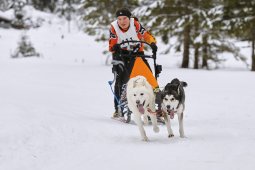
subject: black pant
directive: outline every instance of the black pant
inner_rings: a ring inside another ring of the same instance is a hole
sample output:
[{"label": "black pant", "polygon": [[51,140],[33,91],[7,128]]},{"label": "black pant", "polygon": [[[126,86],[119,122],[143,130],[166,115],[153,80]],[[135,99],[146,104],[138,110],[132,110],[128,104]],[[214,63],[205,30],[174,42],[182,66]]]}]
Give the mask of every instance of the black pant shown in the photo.
[{"label": "black pant", "polygon": [[[115,71],[116,75],[116,79],[114,88],[114,92],[118,100],[120,100],[122,92],[122,88],[124,84],[126,84],[129,79],[129,76],[131,72],[131,70],[134,64],[134,59],[127,58],[121,58],[117,55],[119,54],[113,54],[113,59],[115,60],[122,61],[124,64],[124,66],[118,65],[113,65],[113,67],[112,69],[114,74]],[[114,97],[114,103],[115,111],[118,112],[118,102]]]}]

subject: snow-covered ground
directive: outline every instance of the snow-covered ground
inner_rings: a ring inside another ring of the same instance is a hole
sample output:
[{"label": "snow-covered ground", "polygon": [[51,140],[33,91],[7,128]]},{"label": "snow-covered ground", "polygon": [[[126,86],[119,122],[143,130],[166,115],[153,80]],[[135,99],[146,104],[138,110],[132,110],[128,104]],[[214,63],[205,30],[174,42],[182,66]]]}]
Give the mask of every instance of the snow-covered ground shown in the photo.
[{"label": "snow-covered ground", "polygon": [[187,82],[186,95],[186,109],[184,119],[184,128],[187,138],[180,138],[178,132],[178,124],[175,117],[173,124],[174,138],[167,138],[166,127],[162,125],[158,134],[154,133],[151,126],[146,127],[147,132],[150,142],[141,141],[138,129],[135,125],[116,122],[110,118],[113,111],[113,98],[107,81],[112,79],[111,66],[104,66],[105,58],[101,53],[103,48],[108,48],[102,44],[95,43],[93,39],[74,29],[68,35],[66,26],[46,24],[43,28],[27,31],[37,51],[44,55],[40,58],[11,59],[10,54],[16,47],[22,31],[0,29],[0,170],[120,170],[153,169],[167,170],[171,169],[178,170],[188,169],[197,170],[236,170],[240,169],[251,170],[255,167],[254,159],[255,155],[255,119],[254,110],[255,84],[254,73],[249,71],[244,67],[240,69],[240,64],[235,68],[210,71],[203,70],[181,69],[177,67],[181,60],[173,54],[166,56],[158,56],[159,63],[163,65],[163,70],[158,83],[162,86],[176,77]]}]

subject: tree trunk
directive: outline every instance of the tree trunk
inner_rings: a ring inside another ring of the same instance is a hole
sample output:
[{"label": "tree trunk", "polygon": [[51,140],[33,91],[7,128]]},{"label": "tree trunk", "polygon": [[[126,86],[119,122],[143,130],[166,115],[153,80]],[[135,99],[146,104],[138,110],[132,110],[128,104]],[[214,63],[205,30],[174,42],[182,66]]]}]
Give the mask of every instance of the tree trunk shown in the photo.
[{"label": "tree trunk", "polygon": [[[199,52],[200,44],[196,42],[194,44],[194,69],[198,69],[199,67]],[[199,28],[199,17],[200,16],[196,15],[194,17],[194,23],[195,21],[194,25],[195,29],[194,27],[195,33],[195,37],[196,39],[199,35],[199,30],[198,32]],[[199,5],[198,2],[198,1],[196,1],[194,2],[197,7]]]},{"label": "tree trunk", "polygon": [[207,35],[203,35],[202,42],[203,40],[202,53],[202,68],[207,68],[208,70],[208,48]]},{"label": "tree trunk", "polygon": [[255,37],[253,37],[252,44],[252,67],[251,71],[255,71]]},{"label": "tree trunk", "polygon": [[184,47],[183,58],[181,68],[188,68],[189,66],[189,54],[190,38],[190,26],[188,23],[184,28]]},{"label": "tree trunk", "polygon": [[196,43],[194,46],[195,47],[194,58],[194,69],[198,69],[199,67],[199,44]]}]

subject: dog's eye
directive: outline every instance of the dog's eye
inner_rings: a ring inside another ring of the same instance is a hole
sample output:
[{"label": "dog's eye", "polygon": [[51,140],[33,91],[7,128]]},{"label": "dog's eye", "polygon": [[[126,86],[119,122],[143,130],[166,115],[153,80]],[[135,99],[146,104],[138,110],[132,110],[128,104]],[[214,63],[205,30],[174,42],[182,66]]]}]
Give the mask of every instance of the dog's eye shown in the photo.
[{"label": "dog's eye", "polygon": [[176,99],[172,98],[169,100],[173,101]]},{"label": "dog's eye", "polygon": [[136,96],[136,94],[133,95]]},{"label": "dog's eye", "polygon": [[142,96],[145,94],[143,93],[139,94]]},{"label": "dog's eye", "polygon": [[165,98],[163,99],[166,101],[169,99]]}]

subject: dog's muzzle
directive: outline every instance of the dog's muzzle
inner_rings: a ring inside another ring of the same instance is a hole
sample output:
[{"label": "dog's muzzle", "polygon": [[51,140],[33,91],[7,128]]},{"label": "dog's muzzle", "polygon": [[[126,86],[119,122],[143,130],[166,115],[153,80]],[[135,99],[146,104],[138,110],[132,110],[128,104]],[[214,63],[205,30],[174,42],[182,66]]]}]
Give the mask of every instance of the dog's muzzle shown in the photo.
[{"label": "dog's muzzle", "polygon": [[177,112],[173,110],[175,109],[171,109],[167,107],[167,113],[170,117],[172,120],[174,118],[174,114]]},{"label": "dog's muzzle", "polygon": [[138,109],[141,114],[144,114],[145,110],[144,107],[145,101],[142,103],[140,103],[140,100],[138,100],[136,101],[137,107]]}]

